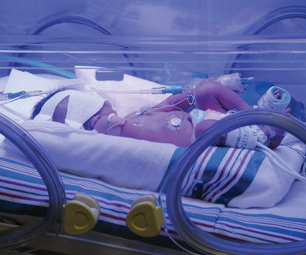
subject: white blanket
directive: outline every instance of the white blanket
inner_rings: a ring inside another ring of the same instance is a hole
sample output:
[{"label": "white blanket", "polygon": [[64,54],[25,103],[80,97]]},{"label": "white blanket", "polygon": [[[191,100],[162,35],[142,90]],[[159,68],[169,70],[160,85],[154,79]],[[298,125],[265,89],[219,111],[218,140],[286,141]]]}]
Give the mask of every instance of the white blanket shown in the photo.
[{"label": "white blanket", "polygon": [[129,138],[109,136],[102,134],[98,134],[94,131],[88,131],[76,129],[59,123],[54,122],[36,121],[33,120],[21,123],[21,126],[27,130],[42,146],[60,170],[80,176],[100,179],[111,184],[122,187],[155,191],[160,183],[164,175],[176,146],[169,144],[156,143]]}]

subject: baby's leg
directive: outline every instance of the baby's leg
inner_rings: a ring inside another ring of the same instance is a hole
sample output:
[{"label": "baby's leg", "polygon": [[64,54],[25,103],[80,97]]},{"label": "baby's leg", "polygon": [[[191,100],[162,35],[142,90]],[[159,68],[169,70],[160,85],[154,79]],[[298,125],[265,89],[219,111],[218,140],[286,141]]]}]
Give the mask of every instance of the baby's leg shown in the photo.
[{"label": "baby's leg", "polygon": [[[268,147],[272,149],[274,149],[278,147],[281,143],[285,135],[285,131],[281,129],[275,127],[269,126],[264,126],[263,128],[262,126],[262,131],[267,135],[268,141]],[[280,90],[274,90],[273,92],[274,96],[278,99],[282,99],[281,98],[282,95]],[[291,110],[292,109],[288,108],[284,111],[284,113],[289,115],[291,114]]]},{"label": "baby's leg", "polygon": [[[267,137],[267,144],[266,144],[269,148],[274,149],[278,147],[281,143],[285,135],[285,131],[276,127],[272,126],[261,126],[261,130],[264,132]],[[292,109],[288,108],[284,111],[284,113],[289,115],[291,114],[291,110]]]},{"label": "baby's leg", "polygon": [[[196,139],[201,136],[201,134],[218,121],[219,120],[209,119],[208,120],[204,120],[198,123],[195,128],[195,137]],[[224,136],[219,138],[213,145],[220,146],[224,146],[225,144],[226,139],[226,135]]]},{"label": "baby's leg", "polygon": [[200,110],[205,110],[209,109],[218,111],[223,113],[234,109],[238,110],[251,109],[251,107],[238,95],[231,90],[218,83],[208,81],[204,81],[196,85],[195,97],[198,106]]}]

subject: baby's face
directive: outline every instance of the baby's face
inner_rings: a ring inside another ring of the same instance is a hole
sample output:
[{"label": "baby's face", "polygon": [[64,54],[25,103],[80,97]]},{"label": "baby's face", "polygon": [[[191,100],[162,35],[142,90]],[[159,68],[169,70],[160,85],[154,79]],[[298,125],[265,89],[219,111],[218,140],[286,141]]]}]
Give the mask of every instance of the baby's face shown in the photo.
[{"label": "baby's face", "polygon": [[115,113],[114,109],[109,105],[105,103],[101,109],[94,115],[88,120],[83,124],[85,130],[94,130],[95,128],[95,126],[100,119],[102,118],[107,120],[108,116],[112,113]]}]

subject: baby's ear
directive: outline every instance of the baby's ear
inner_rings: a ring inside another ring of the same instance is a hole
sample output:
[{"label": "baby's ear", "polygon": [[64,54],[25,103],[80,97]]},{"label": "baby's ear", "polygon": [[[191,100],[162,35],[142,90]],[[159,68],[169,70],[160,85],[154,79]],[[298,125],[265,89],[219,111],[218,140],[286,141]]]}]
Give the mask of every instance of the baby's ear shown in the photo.
[{"label": "baby's ear", "polygon": [[69,100],[69,95],[68,95],[61,101],[60,101],[56,107],[52,117],[52,121],[61,123],[65,124],[65,121],[67,113],[68,104]]}]

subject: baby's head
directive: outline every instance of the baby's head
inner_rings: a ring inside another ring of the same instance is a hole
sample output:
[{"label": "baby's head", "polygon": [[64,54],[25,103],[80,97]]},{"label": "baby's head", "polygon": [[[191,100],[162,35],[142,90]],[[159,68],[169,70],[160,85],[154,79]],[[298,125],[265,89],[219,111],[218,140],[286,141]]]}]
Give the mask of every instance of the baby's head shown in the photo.
[{"label": "baby's head", "polygon": [[97,95],[90,94],[75,90],[60,90],[52,94],[51,94],[39,102],[34,108],[33,113],[31,119],[40,120],[49,120],[58,122],[63,123],[76,128],[83,128],[87,130],[93,130],[95,124],[100,117],[98,116],[107,116],[112,113],[115,112],[110,103],[106,100]]}]

